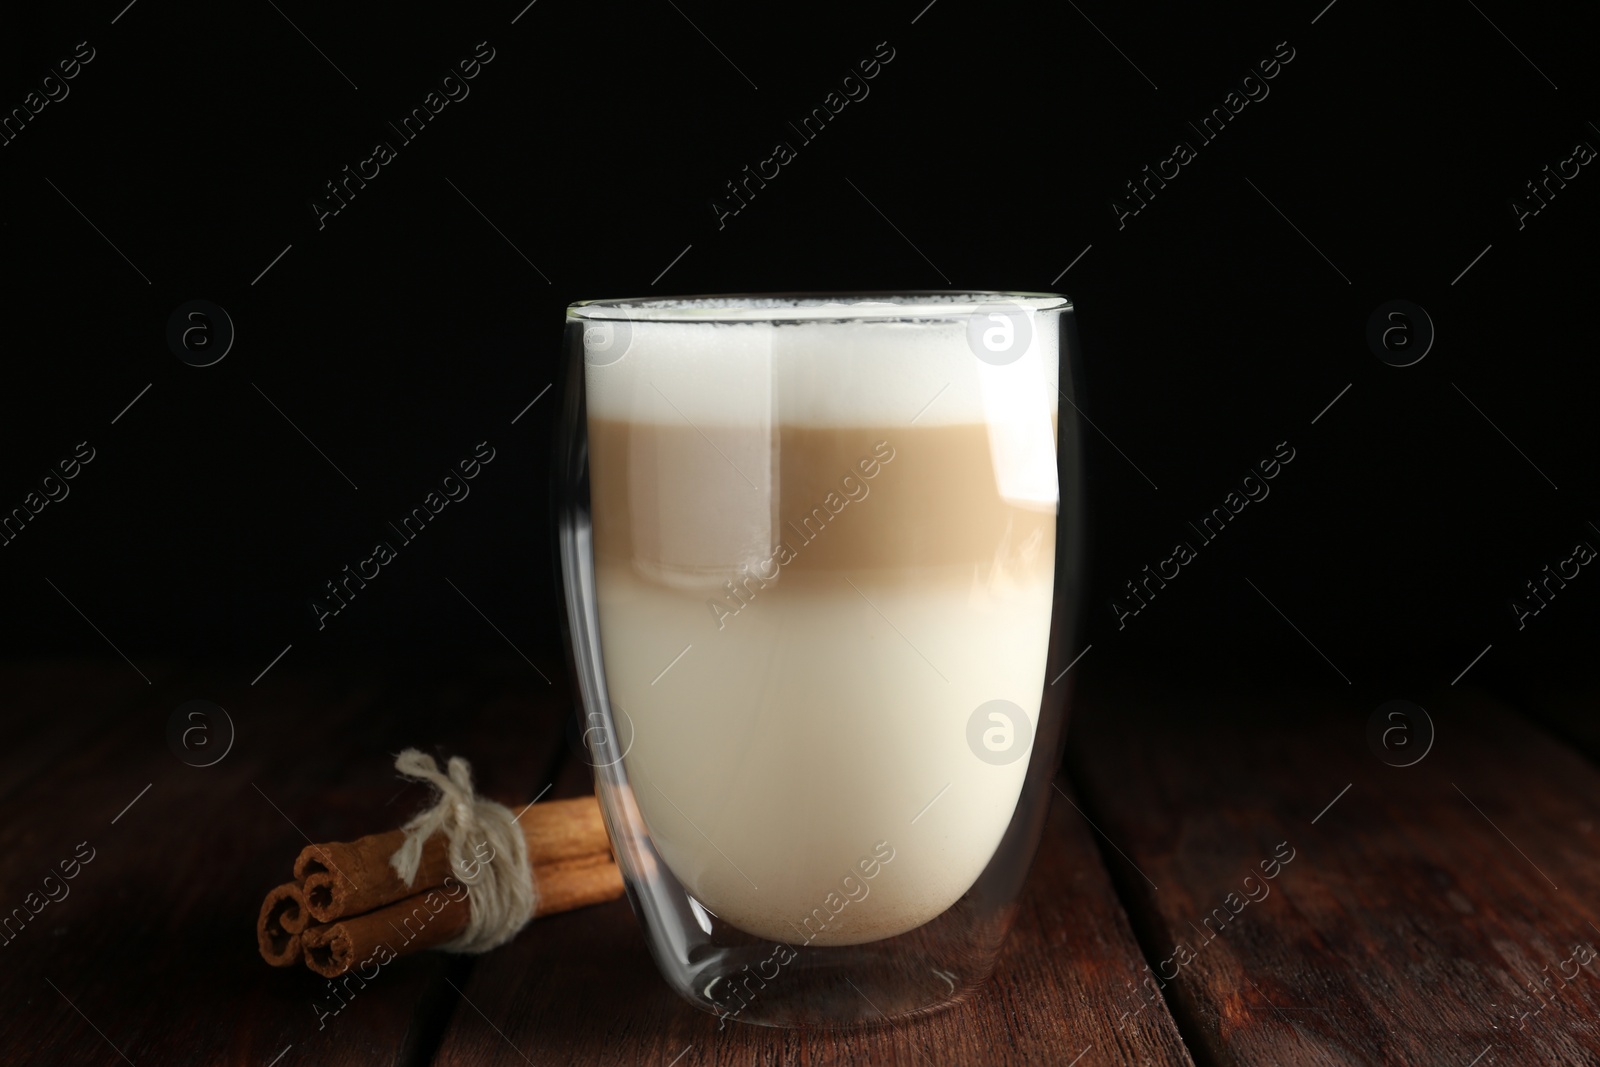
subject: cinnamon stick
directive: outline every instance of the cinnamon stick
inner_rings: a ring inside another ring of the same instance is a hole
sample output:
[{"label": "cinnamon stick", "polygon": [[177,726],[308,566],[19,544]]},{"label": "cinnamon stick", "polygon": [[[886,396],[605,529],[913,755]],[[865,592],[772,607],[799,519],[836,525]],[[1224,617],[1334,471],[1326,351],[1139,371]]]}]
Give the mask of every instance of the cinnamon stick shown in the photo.
[{"label": "cinnamon stick", "polygon": [[470,903],[458,884],[456,897],[439,887],[396,902],[372,912],[309,928],[302,936],[306,964],[314,973],[336,979],[358,965],[364,968],[385,963],[391,959],[447,943],[464,931],[470,916]]},{"label": "cinnamon stick", "polygon": [[[306,966],[323,977],[338,978],[354,968],[374,968],[396,958],[445,944],[462,934],[470,917],[470,890],[455,880],[448,884],[411,895],[377,910],[306,929],[302,936]],[[538,898],[535,918],[615,899],[624,892],[620,871],[606,854],[592,853],[532,866]]]},{"label": "cinnamon stick", "polygon": [[[425,842],[415,881],[407,886],[394,871],[389,860],[406,838],[402,829],[348,841],[308,845],[295,860],[294,873],[303,882],[306,905],[312,917],[323,924],[379,908],[440,885],[452,874],[444,836],[438,833]],[[536,865],[609,851],[609,841],[597,801],[593,796],[530,805],[519,818],[531,865]]]},{"label": "cinnamon stick", "polygon": [[257,929],[259,951],[267,962],[275,966],[289,966],[299,961],[302,951],[302,934],[308,923],[309,917],[300,885],[295,881],[274,888],[267,894],[260,912]]},{"label": "cinnamon stick", "polygon": [[625,893],[621,870],[608,853],[599,853],[541,865],[536,863],[533,868],[536,889],[538,896],[534,917],[542,917],[617,899]]}]

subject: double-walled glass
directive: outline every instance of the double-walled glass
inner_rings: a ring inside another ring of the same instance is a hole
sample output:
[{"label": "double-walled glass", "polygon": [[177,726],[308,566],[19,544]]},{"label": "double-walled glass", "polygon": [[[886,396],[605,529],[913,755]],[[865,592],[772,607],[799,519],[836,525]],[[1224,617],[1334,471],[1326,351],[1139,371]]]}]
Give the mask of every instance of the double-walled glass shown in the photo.
[{"label": "double-walled glass", "polygon": [[1076,410],[1061,401],[1070,369],[1071,303],[1061,296],[1021,292],[706,297],[591,301],[568,308],[565,422],[559,460],[561,562],[585,742],[628,891],[664,978],[692,1004],[723,1017],[771,1025],[849,1026],[933,1011],[969,995],[989,977],[1040,834],[1061,752],[1081,546]]}]

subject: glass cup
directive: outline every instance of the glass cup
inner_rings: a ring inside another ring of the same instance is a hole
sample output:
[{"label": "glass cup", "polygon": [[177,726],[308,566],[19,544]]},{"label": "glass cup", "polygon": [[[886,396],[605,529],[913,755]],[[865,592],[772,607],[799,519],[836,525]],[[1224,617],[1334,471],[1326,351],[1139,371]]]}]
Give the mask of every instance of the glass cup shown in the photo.
[{"label": "glass cup", "polygon": [[989,978],[1040,836],[1062,747],[1082,542],[1077,412],[1058,404],[1073,345],[1070,301],[1048,293],[947,293],[695,297],[586,301],[567,309],[568,374],[557,483],[561,566],[586,750],[629,895],[663,976],[687,1001],[722,1018],[778,1026],[849,1026],[926,1013],[960,1001]]}]

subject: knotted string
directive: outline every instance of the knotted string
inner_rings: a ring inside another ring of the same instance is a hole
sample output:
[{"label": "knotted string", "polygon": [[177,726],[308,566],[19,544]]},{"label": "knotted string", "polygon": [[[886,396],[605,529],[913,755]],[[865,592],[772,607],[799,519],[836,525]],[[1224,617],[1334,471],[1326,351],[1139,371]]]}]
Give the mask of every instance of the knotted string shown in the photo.
[{"label": "knotted string", "polygon": [[[404,825],[405,841],[390,858],[392,868],[409,887],[415,880],[425,842],[438,832],[445,834],[452,875],[469,889],[469,921],[462,935],[442,947],[446,951],[474,954],[486,952],[511,940],[534,914],[537,900],[525,839],[514,815],[505,806],[474,795],[470,764],[459,756],[448,759],[448,775],[441,774],[433,757],[411,748],[396,757],[395,768],[404,778],[430,783],[438,792],[437,802]],[[486,842],[491,850],[488,861],[477,851]]]}]

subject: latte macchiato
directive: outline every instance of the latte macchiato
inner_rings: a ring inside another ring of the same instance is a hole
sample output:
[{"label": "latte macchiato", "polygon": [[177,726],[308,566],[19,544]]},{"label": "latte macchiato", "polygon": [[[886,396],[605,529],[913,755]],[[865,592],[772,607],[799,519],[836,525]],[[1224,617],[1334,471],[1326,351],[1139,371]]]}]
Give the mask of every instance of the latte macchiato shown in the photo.
[{"label": "latte macchiato", "polygon": [[[623,764],[659,855],[704,909],[747,933],[792,944],[849,945],[889,937],[925,924],[961,898],[989,862],[1016,809],[1040,705],[1051,620],[1057,510],[1055,447],[1058,347],[1055,316],[1027,314],[1025,352],[1001,364],[975,356],[960,303],[939,310],[949,321],[841,321],[824,304],[757,310],[749,320],[699,321],[692,302],[614,325],[595,345],[626,343],[586,367],[589,463],[596,593],[605,682],[617,717],[632,727]],[[973,717],[996,700],[1015,708],[1019,721]]]}]

